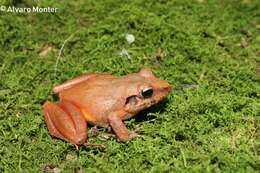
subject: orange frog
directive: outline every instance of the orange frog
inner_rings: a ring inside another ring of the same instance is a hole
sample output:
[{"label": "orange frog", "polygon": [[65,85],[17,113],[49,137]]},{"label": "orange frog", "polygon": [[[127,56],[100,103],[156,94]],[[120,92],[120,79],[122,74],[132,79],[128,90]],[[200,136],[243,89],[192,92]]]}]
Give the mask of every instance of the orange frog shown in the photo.
[{"label": "orange frog", "polygon": [[131,74],[125,76],[119,77],[108,74],[85,74],[74,79],[67,81],[60,85],[55,86],[53,89],[54,92],[59,94],[60,102],[56,104],[49,101],[46,101],[43,106],[45,120],[49,131],[52,136],[65,140],[76,145],[81,145],[86,142],[87,134],[87,122],[94,125],[106,127],[111,126],[114,132],[120,141],[127,141],[137,136],[137,134],[129,132],[123,122],[123,120],[130,118],[137,114],[138,112],[155,104],[162,100],[171,90],[169,83],[154,76],[150,69],[142,69],[140,72]]}]

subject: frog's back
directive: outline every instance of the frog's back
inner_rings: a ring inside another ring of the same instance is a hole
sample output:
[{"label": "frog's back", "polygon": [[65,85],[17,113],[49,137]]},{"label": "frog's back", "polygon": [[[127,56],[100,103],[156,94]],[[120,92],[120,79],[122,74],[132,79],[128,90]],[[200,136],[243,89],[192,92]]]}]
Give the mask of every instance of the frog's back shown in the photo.
[{"label": "frog's back", "polygon": [[110,75],[101,75],[99,76],[80,83],[66,90],[62,91],[59,95],[61,99],[67,100],[73,103],[79,107],[83,112],[87,121],[92,121],[93,123],[98,122],[106,122],[107,121],[106,117],[109,112],[122,108],[124,105],[124,96],[123,98],[125,87],[123,87],[121,77],[118,77]]}]

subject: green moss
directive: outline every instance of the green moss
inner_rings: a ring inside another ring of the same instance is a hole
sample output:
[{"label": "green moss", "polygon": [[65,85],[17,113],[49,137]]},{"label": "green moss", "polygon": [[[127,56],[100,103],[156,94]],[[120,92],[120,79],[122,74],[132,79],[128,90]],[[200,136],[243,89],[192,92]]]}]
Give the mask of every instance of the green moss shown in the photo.
[{"label": "green moss", "polygon": [[[229,1],[190,1],[186,0],[164,1],[144,1],[136,0],[123,2],[118,0],[96,1],[32,1],[1,1],[1,4],[20,7],[30,7],[36,5],[43,7],[58,7],[58,13],[12,13],[0,12],[0,146],[0,172],[31,172],[60,170],[64,172],[76,172],[81,170],[88,172],[260,172],[260,82],[259,33],[260,5],[259,1],[248,0],[242,1],[235,0]],[[122,75],[138,71],[143,67],[151,67],[157,75],[171,83],[174,89],[165,102],[138,115],[136,119],[125,121],[130,130],[138,129],[143,138],[120,144],[114,139],[101,140],[102,129],[98,137],[91,136],[89,140],[93,143],[101,143],[106,146],[105,150],[81,147],[77,152],[74,146],[60,140],[54,139],[49,135],[43,119],[42,106],[45,100],[58,100],[51,92],[51,87],[56,84],[85,72],[110,72],[116,75]],[[133,34],[137,40],[129,46],[123,35],[127,33]],[[123,48],[128,49],[131,59],[118,55]],[[60,49],[67,39],[56,70],[55,65]]]}]

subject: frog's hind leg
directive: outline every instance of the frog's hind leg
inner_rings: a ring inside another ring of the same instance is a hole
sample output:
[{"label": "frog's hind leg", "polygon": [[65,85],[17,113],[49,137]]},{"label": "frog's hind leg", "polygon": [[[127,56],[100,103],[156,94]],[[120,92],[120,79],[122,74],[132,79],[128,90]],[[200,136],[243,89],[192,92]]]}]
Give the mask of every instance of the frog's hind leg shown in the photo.
[{"label": "frog's hind leg", "polygon": [[72,103],[68,101],[62,100],[61,102],[57,104],[47,101],[45,102],[43,106],[45,121],[47,125],[49,131],[52,136],[65,140],[69,142],[77,145],[81,145],[85,143],[86,142],[87,134],[87,124],[79,108],[78,108]]}]

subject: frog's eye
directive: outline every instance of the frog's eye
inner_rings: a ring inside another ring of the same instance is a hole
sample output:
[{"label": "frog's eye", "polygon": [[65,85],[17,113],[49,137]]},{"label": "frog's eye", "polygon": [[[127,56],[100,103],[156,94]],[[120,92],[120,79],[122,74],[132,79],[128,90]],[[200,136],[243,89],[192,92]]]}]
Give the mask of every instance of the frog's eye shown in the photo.
[{"label": "frog's eye", "polygon": [[153,94],[153,88],[149,87],[151,88],[146,88],[141,91],[141,95],[145,98],[151,97]]}]

